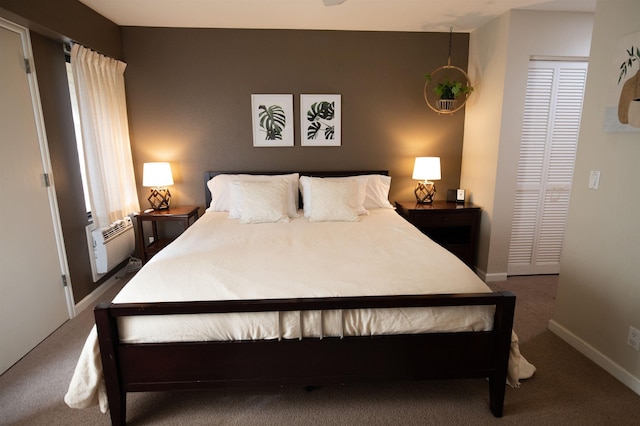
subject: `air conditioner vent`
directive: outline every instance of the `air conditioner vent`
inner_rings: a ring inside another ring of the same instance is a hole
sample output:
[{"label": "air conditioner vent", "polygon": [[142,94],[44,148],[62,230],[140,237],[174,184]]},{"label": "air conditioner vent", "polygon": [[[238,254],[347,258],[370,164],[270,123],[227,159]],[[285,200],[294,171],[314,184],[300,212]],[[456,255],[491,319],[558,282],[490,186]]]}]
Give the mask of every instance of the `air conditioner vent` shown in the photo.
[{"label": "air conditioner vent", "polygon": [[128,216],[126,219],[117,221],[113,223],[108,227],[102,228],[101,231],[103,237],[103,241],[106,243],[111,239],[124,232],[130,227],[132,227],[131,220]]}]

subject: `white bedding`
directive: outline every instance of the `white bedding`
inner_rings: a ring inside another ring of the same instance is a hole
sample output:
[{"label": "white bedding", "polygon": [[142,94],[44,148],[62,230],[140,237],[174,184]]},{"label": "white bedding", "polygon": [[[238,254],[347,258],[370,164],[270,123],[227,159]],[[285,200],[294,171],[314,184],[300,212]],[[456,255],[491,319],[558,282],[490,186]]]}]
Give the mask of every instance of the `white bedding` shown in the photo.
[{"label": "white bedding", "polygon": [[[428,238],[390,209],[375,209],[355,222],[326,222],[312,223],[302,214],[286,223],[241,224],[223,212],[208,212],[171,244],[149,261],[114,299],[115,303],[209,300],[420,294],[480,293],[491,291],[473,272],[454,256]],[[437,331],[472,331],[491,330],[493,322],[493,307],[451,307],[422,309],[416,308],[363,310],[339,312],[305,312],[300,322],[298,313],[270,313],[202,315],[126,318],[120,322],[121,340],[132,342],[269,339],[321,336],[389,334]],[[95,327],[87,340],[64,401],[71,407],[82,408],[99,403],[103,413],[107,408]],[[517,371],[511,381],[517,384]]]}]

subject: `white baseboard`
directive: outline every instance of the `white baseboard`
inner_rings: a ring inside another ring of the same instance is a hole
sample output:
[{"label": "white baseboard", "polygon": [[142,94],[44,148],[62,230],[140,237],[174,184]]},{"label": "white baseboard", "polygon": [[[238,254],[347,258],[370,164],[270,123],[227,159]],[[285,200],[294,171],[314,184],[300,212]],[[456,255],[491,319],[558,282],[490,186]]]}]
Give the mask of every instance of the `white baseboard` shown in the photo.
[{"label": "white baseboard", "polygon": [[477,275],[485,282],[505,281],[507,278],[507,274],[506,272],[502,273],[493,273],[489,274],[482,270],[476,267],[475,266],[474,270]]},{"label": "white baseboard", "polygon": [[640,379],[636,377],[612,360],[597,350],[586,342],[558,323],[551,319],[548,326],[549,330],[587,357],[628,387],[633,391],[640,395]]},{"label": "white baseboard", "polygon": [[75,305],[75,314],[76,316],[86,308],[93,308],[96,304],[101,295],[111,288],[119,279],[122,279],[122,274],[120,274],[125,267],[126,269],[126,265],[119,270],[92,292]]}]

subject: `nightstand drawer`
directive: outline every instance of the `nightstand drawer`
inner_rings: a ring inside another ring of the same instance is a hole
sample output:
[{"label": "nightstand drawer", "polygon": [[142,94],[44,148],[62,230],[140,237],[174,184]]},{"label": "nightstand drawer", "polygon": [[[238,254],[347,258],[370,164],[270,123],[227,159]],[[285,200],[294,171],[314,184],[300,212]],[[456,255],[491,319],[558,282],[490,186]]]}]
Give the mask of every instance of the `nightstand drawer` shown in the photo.
[{"label": "nightstand drawer", "polygon": [[411,221],[416,227],[425,226],[435,226],[439,227],[448,226],[460,226],[469,225],[473,223],[474,218],[473,214],[465,213],[430,213],[428,214],[417,214],[413,216]]}]

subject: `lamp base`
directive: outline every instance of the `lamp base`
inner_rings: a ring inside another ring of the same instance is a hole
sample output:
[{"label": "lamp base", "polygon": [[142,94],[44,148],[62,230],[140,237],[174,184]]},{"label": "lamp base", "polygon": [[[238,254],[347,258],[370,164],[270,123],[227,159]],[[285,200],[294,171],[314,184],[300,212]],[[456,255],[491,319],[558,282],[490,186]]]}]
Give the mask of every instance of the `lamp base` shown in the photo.
[{"label": "lamp base", "polygon": [[428,204],[432,203],[433,199],[435,196],[436,190],[435,183],[430,181],[425,181],[423,182],[418,182],[414,191],[415,196],[418,203],[424,204]]},{"label": "lamp base", "polygon": [[154,210],[161,210],[170,208],[170,203],[171,195],[169,189],[165,188],[153,188],[148,199],[151,206]]}]

